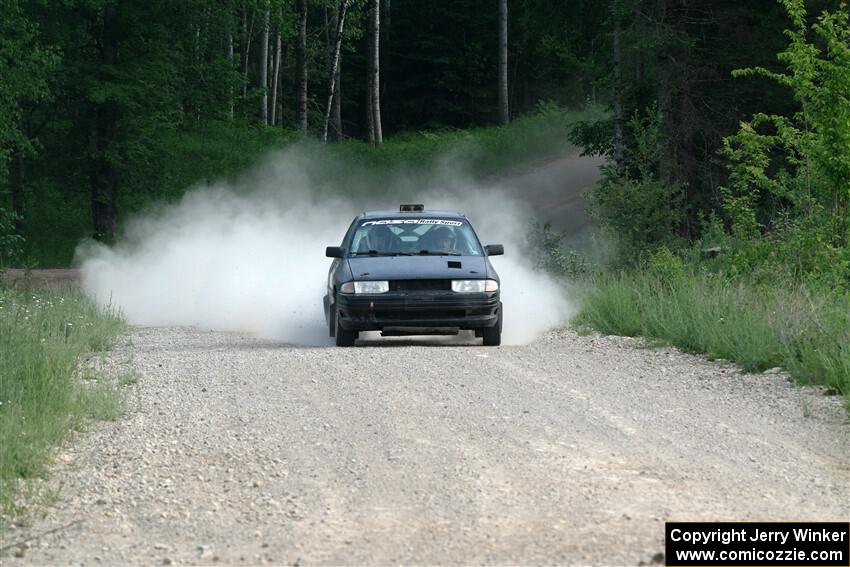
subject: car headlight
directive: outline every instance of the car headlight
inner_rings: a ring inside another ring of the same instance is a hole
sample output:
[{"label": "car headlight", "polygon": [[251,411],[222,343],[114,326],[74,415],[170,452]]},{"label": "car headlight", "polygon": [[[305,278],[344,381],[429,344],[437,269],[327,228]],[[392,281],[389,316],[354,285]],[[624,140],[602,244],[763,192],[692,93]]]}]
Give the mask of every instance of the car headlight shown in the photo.
[{"label": "car headlight", "polygon": [[499,283],[495,280],[489,279],[487,280],[452,280],[452,291],[459,293],[471,293],[494,292],[499,289]]},{"label": "car headlight", "polygon": [[340,292],[344,293],[367,294],[379,294],[389,292],[389,282],[385,280],[381,281],[357,281],[344,283],[340,288]]}]

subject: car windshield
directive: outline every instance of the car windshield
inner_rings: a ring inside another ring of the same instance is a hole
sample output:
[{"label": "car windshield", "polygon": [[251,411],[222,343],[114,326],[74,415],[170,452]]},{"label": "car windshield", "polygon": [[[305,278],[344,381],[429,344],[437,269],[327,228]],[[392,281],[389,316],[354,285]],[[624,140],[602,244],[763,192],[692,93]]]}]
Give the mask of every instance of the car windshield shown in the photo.
[{"label": "car windshield", "polygon": [[462,220],[415,218],[401,219],[370,219],[362,222],[354,234],[350,248],[352,255],[441,255],[482,256],[483,251],[470,225]]}]

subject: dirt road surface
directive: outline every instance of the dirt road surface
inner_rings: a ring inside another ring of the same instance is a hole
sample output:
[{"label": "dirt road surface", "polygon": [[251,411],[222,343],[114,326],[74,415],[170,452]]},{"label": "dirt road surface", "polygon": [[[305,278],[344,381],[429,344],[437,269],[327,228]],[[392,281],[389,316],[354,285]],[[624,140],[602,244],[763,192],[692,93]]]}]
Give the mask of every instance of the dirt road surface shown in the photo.
[{"label": "dirt road surface", "polygon": [[498,177],[499,185],[503,187],[512,195],[528,203],[539,222],[551,224],[552,228],[565,235],[569,241],[574,241],[592,226],[592,222],[587,213],[585,198],[600,178],[600,168],[604,163],[604,159],[597,157],[582,157],[576,153],[518,170],[509,175]]},{"label": "dirt road surface", "polygon": [[134,328],[127,344],[111,354],[111,365],[138,368],[138,384],[128,387],[128,414],[118,422],[99,425],[60,453],[51,485],[60,497],[45,519],[3,536],[22,545],[23,558],[3,558],[7,565],[190,564],[570,564],[639,565],[663,551],[663,527],[666,520],[844,520],[850,517],[850,451],[847,417],[838,398],[791,385],[782,374],[742,375],[732,367],[670,350],[642,350],[633,339],[586,337],[554,331],[530,346],[490,348],[432,341],[364,341],[355,349],[294,347],[237,335],[182,328]]}]

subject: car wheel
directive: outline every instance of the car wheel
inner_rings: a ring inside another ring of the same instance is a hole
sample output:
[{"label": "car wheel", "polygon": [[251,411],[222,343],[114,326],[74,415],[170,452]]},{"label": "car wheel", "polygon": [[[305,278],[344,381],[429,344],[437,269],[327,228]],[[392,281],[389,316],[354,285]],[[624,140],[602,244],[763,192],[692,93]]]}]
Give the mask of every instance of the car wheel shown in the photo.
[{"label": "car wheel", "polygon": [[341,328],[339,321],[340,317],[337,311],[334,318],[335,322],[335,340],[336,346],[345,347],[349,347],[354,346],[355,342],[359,335],[357,331],[348,330]]},{"label": "car wheel", "polygon": [[498,321],[493,327],[482,329],[481,335],[483,339],[483,346],[499,346],[501,343],[501,335],[503,323],[503,307],[500,302]]}]

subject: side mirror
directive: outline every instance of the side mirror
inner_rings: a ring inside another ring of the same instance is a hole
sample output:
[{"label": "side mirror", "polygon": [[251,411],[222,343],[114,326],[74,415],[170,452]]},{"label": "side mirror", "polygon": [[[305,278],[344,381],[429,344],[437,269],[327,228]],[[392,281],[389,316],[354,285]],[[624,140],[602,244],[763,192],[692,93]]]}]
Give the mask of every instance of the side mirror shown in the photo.
[{"label": "side mirror", "polygon": [[326,257],[335,258],[343,258],[343,251],[342,247],[336,246],[327,246],[326,249]]},{"label": "side mirror", "polygon": [[488,256],[504,255],[504,249],[503,245],[499,244],[494,244],[485,246],[485,251]]}]

